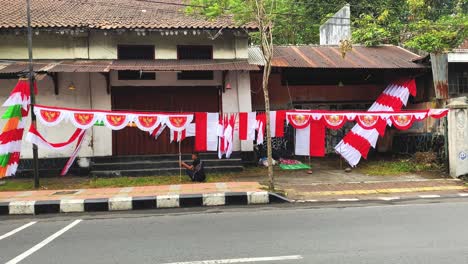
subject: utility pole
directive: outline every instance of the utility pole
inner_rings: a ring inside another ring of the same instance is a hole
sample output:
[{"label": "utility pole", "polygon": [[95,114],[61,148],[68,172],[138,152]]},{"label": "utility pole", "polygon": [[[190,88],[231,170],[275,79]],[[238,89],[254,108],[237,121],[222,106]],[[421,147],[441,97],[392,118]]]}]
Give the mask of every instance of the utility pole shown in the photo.
[{"label": "utility pole", "polygon": [[[31,15],[30,0],[26,0],[27,8],[27,23],[28,45],[28,50],[29,64],[28,77],[30,89],[30,101],[31,125],[36,127],[36,116],[34,112],[35,99],[34,86],[34,74],[33,61],[32,42],[32,38]],[[33,144],[33,160],[34,182],[34,186],[36,189],[39,188],[40,183],[39,182],[39,177],[38,150],[37,145]]]}]

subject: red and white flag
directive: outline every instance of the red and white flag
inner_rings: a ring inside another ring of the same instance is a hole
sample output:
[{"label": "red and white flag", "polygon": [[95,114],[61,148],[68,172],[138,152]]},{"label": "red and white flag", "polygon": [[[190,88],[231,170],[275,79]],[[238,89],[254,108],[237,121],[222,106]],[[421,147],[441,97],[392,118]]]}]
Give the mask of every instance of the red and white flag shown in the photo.
[{"label": "red and white flag", "polygon": [[282,110],[280,111],[270,111],[270,125],[271,137],[283,137],[284,135],[284,125],[286,117],[286,111]]},{"label": "red and white flag", "polygon": [[234,128],[236,120],[236,114],[227,114],[220,118],[219,125],[217,131],[218,136],[219,140],[218,151],[218,157],[221,159],[224,154],[229,159],[233,151],[233,144]]},{"label": "red and white flag", "polygon": [[174,130],[170,132],[170,142],[178,142],[182,141],[188,137],[194,137],[196,132],[195,131],[195,123],[190,123],[192,124],[188,124],[186,129],[179,132]]},{"label": "red and white flag", "polygon": [[195,150],[199,152],[212,151],[216,151],[218,148],[218,137],[217,130],[219,122],[219,113],[212,113],[200,112],[195,114],[195,121],[196,119],[195,128]]},{"label": "red and white flag", "polygon": [[[352,129],[335,148],[335,151],[339,154],[353,167],[357,165],[362,157],[367,158],[367,155],[371,147],[375,149],[379,135],[384,136],[386,125],[391,123],[391,119],[386,120],[380,120],[377,128],[366,129],[357,123]],[[409,79],[395,82],[390,84],[377,99],[368,110],[369,112],[380,111],[401,111],[402,106],[406,105],[410,95],[415,96],[416,94],[416,84],[414,79]]]},{"label": "red and white flag", "polygon": [[321,121],[310,121],[308,125],[304,128],[300,129],[296,127],[296,135],[295,154],[300,156],[304,156],[321,157],[325,156],[325,124]]},{"label": "red and white flag", "polygon": [[242,140],[255,140],[255,131],[257,127],[256,112],[243,112],[239,113],[239,139]]}]

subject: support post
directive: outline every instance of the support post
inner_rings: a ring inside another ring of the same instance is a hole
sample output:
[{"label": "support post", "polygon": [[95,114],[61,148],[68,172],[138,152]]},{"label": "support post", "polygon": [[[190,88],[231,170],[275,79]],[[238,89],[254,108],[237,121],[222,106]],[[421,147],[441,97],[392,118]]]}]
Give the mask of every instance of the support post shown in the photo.
[{"label": "support post", "polygon": [[[26,0],[27,8],[27,22],[28,56],[29,58],[28,77],[30,89],[30,97],[31,103],[30,101],[31,124],[32,126],[36,127],[36,117],[34,111],[35,100],[34,83],[33,55],[32,48],[32,34],[31,19],[31,15],[30,0]],[[40,187],[39,175],[38,152],[37,145],[33,144],[33,160],[34,182],[34,186],[36,189]]]}]

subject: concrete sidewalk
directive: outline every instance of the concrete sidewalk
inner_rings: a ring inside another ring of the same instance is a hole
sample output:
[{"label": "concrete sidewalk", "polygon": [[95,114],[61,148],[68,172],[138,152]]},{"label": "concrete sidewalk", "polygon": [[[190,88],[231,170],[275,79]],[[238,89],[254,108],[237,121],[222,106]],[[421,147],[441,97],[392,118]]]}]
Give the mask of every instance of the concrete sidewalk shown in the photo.
[{"label": "concrete sidewalk", "polygon": [[403,181],[389,181],[367,182],[331,183],[322,183],[295,185],[288,185],[284,190],[288,198],[297,201],[302,202],[307,201],[311,202],[316,201],[324,202],[333,201],[350,201],[373,200],[383,200],[387,201],[393,199],[418,198],[437,198],[446,195],[457,195],[461,197],[468,196],[468,188],[462,181],[449,179],[419,179],[421,180]]},{"label": "concrete sidewalk", "polygon": [[288,202],[284,198],[273,193],[269,193],[261,189],[263,187],[257,182],[227,182],[225,183],[208,183],[150,186],[115,188],[105,188],[70,190],[52,190],[5,192],[0,192],[0,215],[13,214],[32,214],[55,213],[88,212],[167,208],[206,206],[264,204],[282,202]]}]

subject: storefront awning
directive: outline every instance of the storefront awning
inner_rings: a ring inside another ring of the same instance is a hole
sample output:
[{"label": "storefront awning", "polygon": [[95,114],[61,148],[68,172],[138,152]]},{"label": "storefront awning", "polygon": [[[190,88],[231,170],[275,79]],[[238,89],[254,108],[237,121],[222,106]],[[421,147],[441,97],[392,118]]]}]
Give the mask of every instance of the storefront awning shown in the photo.
[{"label": "storefront awning", "polygon": [[[172,59],[168,60],[62,60],[58,61],[44,60],[34,60],[34,72],[48,72],[52,73],[63,72],[108,72],[112,70],[164,71],[232,71],[239,70],[254,71],[259,70],[259,66],[255,65],[249,64],[247,60],[175,60]],[[13,62],[3,62],[0,66],[0,74],[9,74],[25,72],[28,70],[28,61],[15,61]]]}]

